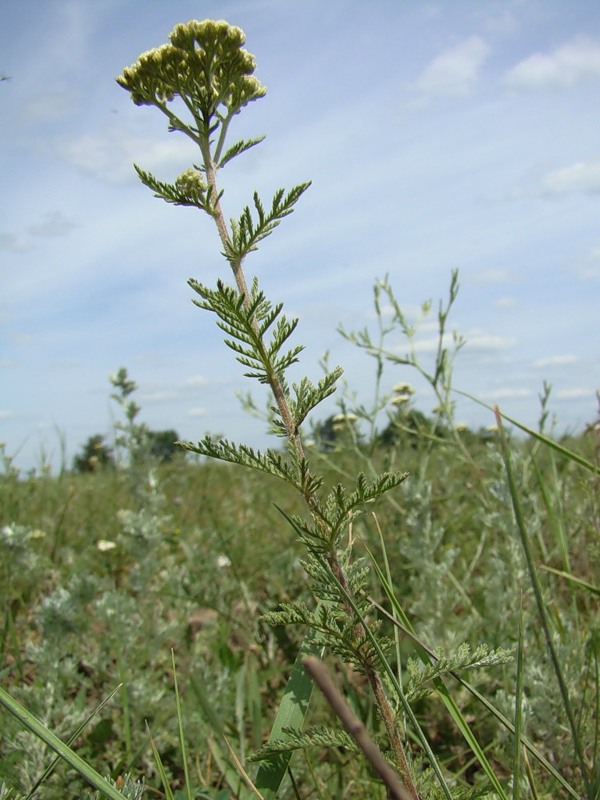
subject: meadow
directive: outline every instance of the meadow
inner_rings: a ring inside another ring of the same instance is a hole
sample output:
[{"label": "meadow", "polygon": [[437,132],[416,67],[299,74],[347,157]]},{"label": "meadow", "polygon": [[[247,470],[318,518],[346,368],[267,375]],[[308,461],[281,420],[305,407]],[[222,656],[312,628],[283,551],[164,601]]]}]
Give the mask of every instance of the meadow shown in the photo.
[{"label": "meadow", "polygon": [[[422,320],[407,319],[387,278],[375,282],[373,328],[339,333],[373,360],[372,398],[365,406],[340,381],[341,369],[324,363],[320,380],[289,378],[304,348],[294,344],[298,322],[263,294],[258,278],[246,279],[246,260],[294,208],[309,184],[277,191],[269,205],[256,194],[237,220],[227,221],[221,209],[220,170],[263,140],[259,138],[225,146],[230,124],[243,107],[265,95],[239,27],[207,20],[175,26],[168,45],[145,53],[117,79],[136,105],[151,106],[167,116],[169,131],[189,137],[199,148],[199,162],[168,185],[136,166],[141,181],[167,203],[199,208],[216,224],[232,286],[218,279],[214,288],[189,280],[199,310],[212,314],[245,377],[269,395],[266,405],[245,394],[244,405],[273,433],[273,446],[262,450],[209,435],[164,456],[165,432],[149,431],[135,398],[137,386],[123,367],[110,379],[119,412],[109,453],[95,436],[72,465],[21,474],[5,452],[0,487],[0,598],[4,615],[0,638],[0,798],[97,799],[335,798],[434,800],[600,798],[600,505],[600,424],[592,408],[586,431],[557,438],[549,385],[542,386],[538,428],[529,429],[492,408],[493,429],[472,431],[454,422],[453,365],[465,341],[449,327],[459,274],[452,273],[447,300],[422,304]],[[419,359],[418,325],[436,312],[439,343],[428,364]],[[429,416],[415,406],[410,383],[391,385],[395,374],[424,381],[436,406]],[[333,395],[338,412],[323,420],[318,405]]]},{"label": "meadow", "polygon": [[[175,659],[193,797],[234,797],[245,788],[225,741],[248,771],[247,755],[264,743],[301,640],[302,629],[266,625],[260,616],[289,598],[312,600],[302,562],[303,548],[274,503],[293,513],[299,501],[278,479],[235,466],[195,462],[182,456],[166,464],[141,462],[134,466],[77,473],[19,475],[7,458],[1,483],[2,687],[66,742],[90,765],[122,786],[123,776],[146,780],[146,797],[164,796],[150,735],[175,797],[185,797],[172,654]],[[567,789],[525,748],[522,797],[586,797],[573,739],[541,625],[496,434],[461,432],[469,458],[453,437],[435,439],[399,427],[394,443],[350,442],[343,432],[310,454],[332,483],[347,480],[360,460],[368,468],[395,462],[410,473],[400,487],[353,523],[351,534],[358,557],[373,553],[393,580],[395,595],[419,640],[382,617],[386,635],[397,638],[398,665],[407,677],[416,667],[417,640],[443,657],[468,644],[474,654],[481,645],[512,651],[515,657],[492,666],[446,664],[441,672],[504,787],[514,772],[513,734],[458,678],[464,679],[511,722],[520,706],[522,732],[572,789]],[[539,441],[513,438],[510,445],[514,472],[551,633],[590,773],[598,758],[598,591],[599,539],[598,476]],[[386,793],[351,747],[320,745],[319,740],[298,749],[291,763],[292,781],[280,797],[384,797]],[[410,700],[437,756],[458,787],[487,786],[487,778],[431,683]],[[3,710],[0,765],[4,797],[27,797],[54,759],[46,744]],[[363,676],[332,659],[327,659],[352,709],[381,737],[380,725]],[[35,797],[86,797],[80,775],[59,762]],[[598,432],[590,431],[562,445],[598,465]],[[370,598],[389,612],[395,611],[375,574],[367,581]],[[321,699],[314,697],[309,726],[333,722]],[[93,713],[119,687],[109,702]]]}]

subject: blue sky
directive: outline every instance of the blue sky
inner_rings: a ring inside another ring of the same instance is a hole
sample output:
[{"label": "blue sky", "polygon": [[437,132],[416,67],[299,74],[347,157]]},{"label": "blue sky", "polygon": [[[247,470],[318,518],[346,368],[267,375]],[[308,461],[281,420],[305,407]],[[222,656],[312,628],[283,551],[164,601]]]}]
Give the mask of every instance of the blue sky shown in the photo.
[{"label": "blue sky", "polygon": [[[183,439],[198,439],[208,431],[261,446],[265,427],[242,410],[235,392],[253,389],[219,336],[211,316],[193,307],[189,276],[207,283],[229,278],[211,222],[195,210],[172,207],[154,198],[133,173],[133,161],[169,181],[198,159],[187,139],[169,132],[157,110],[136,107],[113,79],[142,52],[164,43],[175,24],[195,18],[221,18],[242,28],[268,94],[237,117],[236,138],[267,133],[266,141],[233,164],[221,176],[226,214],[236,217],[256,188],[266,202],[275,188],[314,181],[295,211],[248,262],[273,300],[284,300],[286,314],[300,317],[298,340],[306,345],[301,368],[315,380],[324,351],[344,367],[347,384],[368,402],[373,378],[371,361],[341,339],[335,328],[373,327],[372,285],[387,273],[401,305],[412,315],[425,299],[445,296],[452,268],[459,268],[461,288],[451,323],[468,341],[456,362],[455,385],[531,425],[536,423],[543,380],[553,384],[551,407],[561,429],[578,429],[595,418],[600,385],[598,320],[600,304],[600,5],[594,0],[483,0],[466,2],[267,0],[260,1],[26,0],[6,6],[0,36],[0,82],[2,199],[0,223],[0,377],[0,437],[18,465],[28,468],[49,457],[57,464],[65,441],[68,464],[90,434],[109,433],[115,414],[107,375],[124,365],[138,384],[142,418],[154,429],[175,428]],[[384,388],[406,381],[417,387],[416,403],[427,412],[435,402],[408,368],[389,366]],[[474,426],[491,424],[491,413],[458,396],[457,419]],[[427,321],[416,342],[423,360],[430,359],[435,326]],[[390,344],[401,354],[405,345],[398,335]]]}]

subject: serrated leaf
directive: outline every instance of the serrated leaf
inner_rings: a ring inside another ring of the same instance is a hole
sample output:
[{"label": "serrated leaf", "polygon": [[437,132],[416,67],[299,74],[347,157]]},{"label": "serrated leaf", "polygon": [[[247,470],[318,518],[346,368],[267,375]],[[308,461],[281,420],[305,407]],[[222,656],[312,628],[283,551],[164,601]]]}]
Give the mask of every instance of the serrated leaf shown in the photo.
[{"label": "serrated leaf", "polygon": [[269,236],[282,219],[293,211],[293,207],[300,197],[310,187],[310,181],[293,187],[286,195],[283,189],[277,190],[274,196],[270,212],[266,213],[259,195],[255,192],[253,196],[253,202],[257,220],[253,219],[249,206],[244,208],[236,224],[232,226],[232,242],[226,249],[225,255],[229,260],[238,262],[256,247],[259,242]]},{"label": "serrated leaf", "polygon": [[345,731],[331,728],[325,725],[315,726],[304,732],[299,729],[286,726],[282,729],[286,737],[270,741],[248,756],[250,762],[261,761],[273,755],[311,747],[343,747],[351,752],[359,752],[353,738]]},{"label": "serrated leaf", "polygon": [[260,143],[265,139],[264,135],[248,140],[240,140],[228,149],[221,159],[218,165],[219,168],[223,168],[229,161]]}]

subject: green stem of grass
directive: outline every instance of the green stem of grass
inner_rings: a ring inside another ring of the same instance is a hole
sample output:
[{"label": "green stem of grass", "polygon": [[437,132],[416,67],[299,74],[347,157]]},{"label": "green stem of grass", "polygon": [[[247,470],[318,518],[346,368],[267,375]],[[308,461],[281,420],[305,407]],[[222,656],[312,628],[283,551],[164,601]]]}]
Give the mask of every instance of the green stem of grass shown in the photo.
[{"label": "green stem of grass", "polygon": [[109,800],[127,800],[122,794],[51,731],[23,706],[0,686],[0,704],[10,713],[26,728],[37,737],[46,743],[55,753],[75,770],[80,776]]},{"label": "green stem of grass", "polygon": [[501,448],[506,470],[507,480],[512,502],[515,520],[521,541],[536,602],[537,608],[549,655],[552,663],[572,737],[576,757],[588,798],[592,799],[592,787],[583,749],[575,719],[567,685],[564,678],[559,658],[553,643],[551,630],[541,585],[535,564],[532,550],[513,471],[511,455],[504,431],[501,413],[496,406],[495,412]]}]

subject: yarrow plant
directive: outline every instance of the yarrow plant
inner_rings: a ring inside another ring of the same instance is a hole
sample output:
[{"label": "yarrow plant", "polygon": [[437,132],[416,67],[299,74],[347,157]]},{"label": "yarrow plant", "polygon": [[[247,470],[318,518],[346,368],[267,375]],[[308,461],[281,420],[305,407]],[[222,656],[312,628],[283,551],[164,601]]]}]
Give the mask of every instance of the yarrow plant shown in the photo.
[{"label": "yarrow plant", "polygon": [[[405,481],[405,472],[384,472],[369,479],[361,472],[350,490],[339,484],[327,491],[323,476],[313,474],[305,453],[302,426],[313,409],[334,392],[342,372],[339,367],[327,371],[316,384],[306,377],[293,384],[288,379],[288,370],[297,360],[304,347],[289,343],[299,321],[282,315],[283,303],[272,303],[264,294],[257,278],[246,277],[245,260],[293,209],[310,184],[302,182],[288,191],[278,190],[267,207],[255,191],[251,205],[246,206],[239,217],[228,222],[223,211],[220,173],[230,162],[261,142],[264,136],[226,144],[232,120],[246,105],[265,96],[266,89],[255,76],[255,58],[244,49],[244,32],[226,22],[206,20],[177,25],[169,36],[170,43],[144,54],[117,79],[136,105],[154,106],[167,117],[169,130],[184,134],[197,146],[201,160],[168,184],[138,166],[134,167],[143,183],[167,203],[198,208],[212,219],[220,237],[222,252],[233,275],[234,286],[219,278],[214,289],[192,278],[188,283],[200,299],[193,300],[199,308],[212,312],[238,362],[245,368],[245,376],[267,386],[272,394],[271,431],[285,442],[284,452],[273,449],[258,452],[249,446],[207,436],[199,442],[183,444],[187,451],[263,471],[291,484],[303,498],[307,515],[290,515],[281,511],[308,551],[304,562],[317,603],[313,609],[300,602],[285,603],[265,618],[273,624],[306,624],[320,649],[325,647],[366,677],[385,728],[391,760],[401,776],[401,783],[389,776],[384,760],[377,768],[395,797],[419,798],[403,722],[407,719],[438,776],[444,795],[452,796],[389,660],[392,641],[383,636],[366,592],[366,569],[362,561],[354,559],[348,533],[355,517],[368,505]],[[271,740],[261,755],[271,760],[279,750]],[[478,658],[481,665],[503,660],[496,654]],[[256,788],[263,791],[273,786],[261,785],[259,770]]]},{"label": "yarrow plant", "polygon": [[[312,474],[304,450],[301,426],[311,411],[334,391],[342,370],[338,366],[315,384],[307,378],[290,385],[285,374],[304,348],[299,345],[287,345],[299,320],[288,320],[282,313],[282,303],[272,304],[260,288],[257,277],[249,283],[244,270],[245,259],[290,213],[310,183],[301,183],[289,191],[277,190],[267,211],[257,192],[253,197],[253,210],[248,205],[237,220],[226,221],[217,174],[232,160],[259,143],[264,137],[242,140],[225,149],[230,123],[243,107],[265,95],[266,89],[253,75],[256,60],[242,47],[246,38],[241,30],[223,21],[206,21],[177,25],[169,37],[171,43],[144,54],[118,78],[119,84],[129,91],[135,104],[155,106],[167,117],[170,130],[182,132],[198,146],[202,163],[185,171],[172,184],[164,183],[136,165],[136,170],[143,183],[168,203],[196,207],[213,219],[235,282],[234,288],[219,279],[214,289],[192,279],[188,282],[201,299],[194,301],[198,307],[213,312],[238,362],[248,370],[245,375],[269,386],[274,400],[272,431],[286,441],[286,455],[271,449],[260,453],[247,446],[208,436],[196,444],[188,443],[184,446],[194,453],[262,470],[292,484],[304,499],[309,515],[287,517],[309,552],[305,567],[314,580],[314,592],[320,603],[315,611],[293,603],[268,618],[274,623],[303,622],[320,633],[327,645],[368,677],[387,731],[395,762],[410,790],[410,796],[416,797],[397,713],[388,696],[381,673],[382,644],[364,620],[368,605],[361,592],[365,578],[364,569],[352,565],[350,550],[341,543],[351,521],[362,507],[404,481],[405,473],[383,473],[371,482],[360,474],[352,493],[337,485],[326,497],[320,494],[324,480]],[[185,121],[175,112],[172,102],[179,98],[191,118]]]}]

